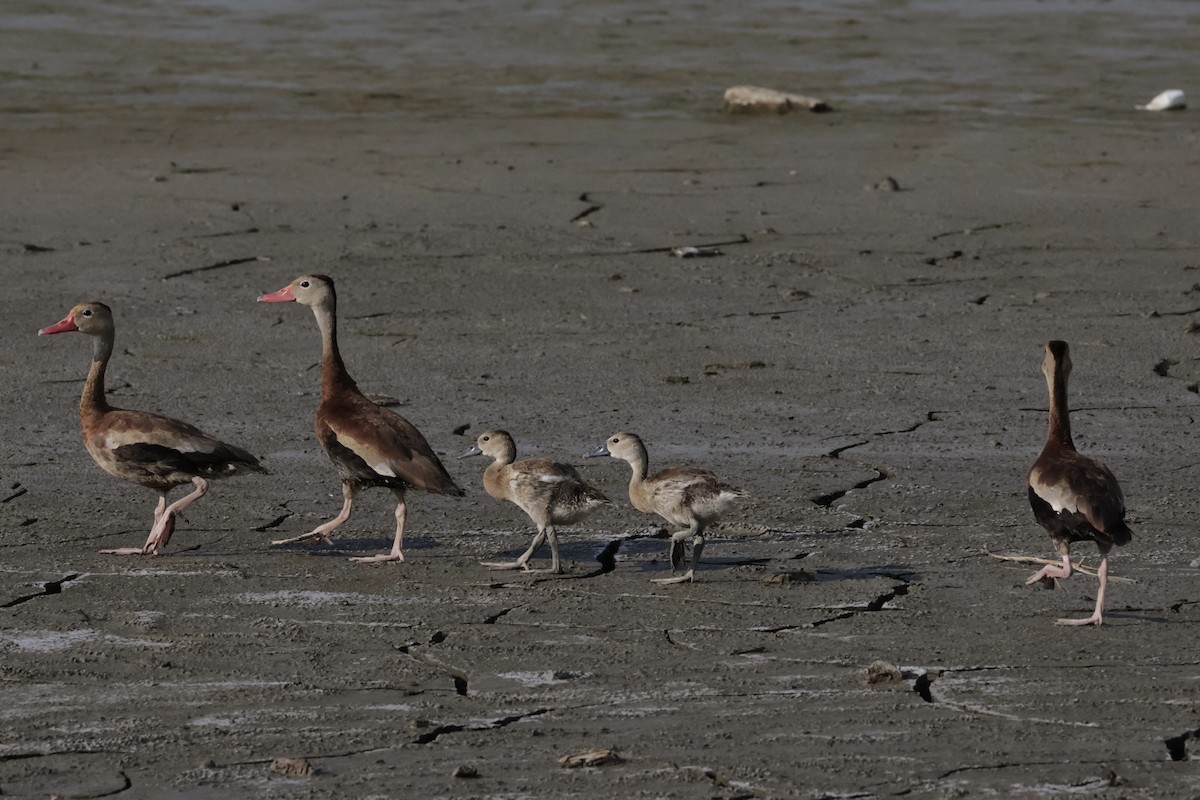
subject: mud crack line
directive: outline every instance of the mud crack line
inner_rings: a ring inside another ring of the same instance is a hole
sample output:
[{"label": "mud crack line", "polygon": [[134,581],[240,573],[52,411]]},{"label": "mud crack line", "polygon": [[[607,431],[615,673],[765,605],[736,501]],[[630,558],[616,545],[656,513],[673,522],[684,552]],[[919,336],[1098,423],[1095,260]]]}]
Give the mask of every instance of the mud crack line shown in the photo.
[{"label": "mud crack line", "polygon": [[540,708],[529,712],[508,716],[480,725],[471,725],[449,724],[440,725],[418,736],[412,740],[413,744],[428,744],[433,742],[443,735],[464,731],[484,731],[501,729],[520,721],[547,713],[555,709],[549,708]]},{"label": "mud crack line", "polygon": [[872,469],[876,474],[872,477],[859,482],[846,489],[836,491],[810,498],[811,502],[826,508],[831,507],[833,503],[845,496],[851,491],[865,488],[877,482],[882,481],[890,477],[890,475],[877,467]]},{"label": "mud crack line", "polygon": [[16,606],[37,598],[62,593],[63,585],[79,577],[79,573],[73,573],[65,576],[61,580],[43,582],[41,591],[18,597],[0,605],[0,608],[8,608]]}]

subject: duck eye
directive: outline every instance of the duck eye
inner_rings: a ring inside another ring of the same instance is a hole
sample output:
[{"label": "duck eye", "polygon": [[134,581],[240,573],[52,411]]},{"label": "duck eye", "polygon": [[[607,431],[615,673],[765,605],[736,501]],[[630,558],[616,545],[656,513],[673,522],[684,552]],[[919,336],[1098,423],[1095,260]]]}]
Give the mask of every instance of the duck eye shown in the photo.
[{"label": "duck eye", "polygon": [[484,442],[490,441],[490,437],[485,435],[481,437]]},{"label": "duck eye", "polygon": [[93,312],[89,309],[88,309],[83,312],[82,313],[83,316],[88,317],[92,316]]},{"label": "duck eye", "polygon": [[618,441],[620,441],[618,437],[613,437],[610,441],[611,444],[615,444],[620,442]]},{"label": "duck eye", "polygon": [[299,283],[300,287],[304,288],[308,288],[310,286],[310,282],[306,280]]}]

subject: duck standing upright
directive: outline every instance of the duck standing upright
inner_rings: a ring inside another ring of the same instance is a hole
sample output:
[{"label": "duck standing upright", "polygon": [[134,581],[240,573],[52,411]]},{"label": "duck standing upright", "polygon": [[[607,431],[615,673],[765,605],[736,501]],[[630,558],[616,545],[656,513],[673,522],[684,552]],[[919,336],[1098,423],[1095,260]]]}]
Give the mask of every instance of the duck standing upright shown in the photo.
[{"label": "duck standing upright", "polygon": [[1104,600],[1107,581],[1107,556],[1112,547],[1124,545],[1131,541],[1132,533],[1126,524],[1124,497],[1115,477],[1103,464],[1077,453],[1071,437],[1067,396],[1067,386],[1071,365],[1068,344],[1062,341],[1051,341],[1046,346],[1042,369],[1048,384],[1050,403],[1047,441],[1028,475],[1028,494],[1036,519],[1050,534],[1063,563],[1046,565],[1026,581],[1027,586],[1046,579],[1066,579],[1073,573],[1069,550],[1071,543],[1078,541],[1094,541],[1103,557],[1098,571],[1099,586],[1093,615],[1083,619],[1058,619],[1060,625],[1102,625]]},{"label": "duck standing upright", "polygon": [[556,525],[577,522],[601,506],[612,504],[605,495],[585,482],[574,467],[543,458],[516,460],[516,445],[510,434],[502,430],[489,430],[480,435],[473,446],[459,458],[484,455],[494,459],[484,472],[484,488],[491,497],[514,503],[528,515],[537,527],[537,532],[528,549],[513,562],[483,562],[485,566],[494,569],[521,569],[534,572],[547,571],[531,569],[527,564],[544,541],[550,543],[552,562],[549,573],[558,574],[562,572],[559,553]]},{"label": "duck standing upright", "polygon": [[[746,496],[743,492],[719,481],[713,473],[706,470],[686,468],[669,468],[649,476],[647,450],[639,437],[632,433],[620,432],[611,436],[587,457],[612,456],[626,461],[632,468],[629,492],[630,501],[637,510],[660,516],[669,523],[685,526],[670,536],[670,559],[673,577],[653,580],[658,584],[692,582],[705,544],[704,530],[721,517],[735,498]],[[685,543],[689,538],[692,543],[691,565],[683,575],[674,575],[683,565]]]},{"label": "duck standing upright", "polygon": [[336,295],[333,280],[327,276],[314,274],[299,277],[277,292],[259,296],[258,302],[298,302],[312,308],[322,338],[322,401],[316,413],[316,433],[321,446],[341,474],[344,505],[336,517],[304,535],[272,542],[276,545],[308,540],[331,541],[329,534],[349,519],[354,497],[362,489],[374,486],[390,488],[396,498],[396,529],[392,548],[388,554],[350,559],[359,562],[403,561],[403,536],[407,513],[405,492],[410,489],[455,496],[465,494],[449,475],[424,437],[409,421],[366,398],[349,375],[338,349],[336,325]]},{"label": "duck standing upright", "polygon": [[[105,373],[113,348],[116,330],[111,309],[99,301],[75,305],[64,319],[38,331],[42,335],[77,331],[93,337],[93,358],[80,400],[80,419],[85,446],[97,464],[112,476],[156,490],[159,497],[150,534],[142,547],[110,549],[100,552],[119,555],[156,555],[168,544],[175,527],[175,519],[188,506],[206,493],[209,480],[251,472],[266,472],[255,457],[243,449],[224,443],[189,424],[153,413],[115,408],[106,402]],[[171,489],[188,483],[196,487],[191,493],[168,505],[167,498]]]}]

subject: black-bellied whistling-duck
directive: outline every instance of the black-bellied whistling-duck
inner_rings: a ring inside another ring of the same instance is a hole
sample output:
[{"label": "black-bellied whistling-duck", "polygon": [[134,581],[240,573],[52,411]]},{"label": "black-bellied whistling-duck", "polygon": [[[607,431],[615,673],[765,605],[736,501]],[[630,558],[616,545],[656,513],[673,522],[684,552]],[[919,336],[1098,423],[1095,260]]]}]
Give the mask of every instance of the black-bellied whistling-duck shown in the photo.
[{"label": "black-bellied whistling-duck", "polygon": [[[670,559],[673,577],[653,580],[658,584],[692,582],[705,543],[704,530],[719,519],[735,498],[746,496],[743,492],[721,482],[710,471],[687,468],[669,468],[652,475],[648,475],[648,457],[646,449],[639,437],[631,433],[621,432],[613,435],[587,457],[611,456],[627,461],[633,470],[628,492],[631,503],[639,511],[658,515],[669,523],[685,527],[670,536]],[[673,575],[683,566],[685,542],[689,538],[692,543],[692,560],[684,575]]]},{"label": "black-bellied whistling-duck", "polygon": [[513,562],[483,562],[485,566],[494,569],[520,569],[537,572],[546,570],[531,570],[528,563],[543,542],[548,541],[551,549],[552,563],[549,573],[561,574],[556,526],[577,522],[601,506],[610,505],[610,501],[599,491],[585,482],[574,467],[543,458],[516,460],[516,445],[510,434],[502,430],[490,430],[483,433],[461,458],[484,455],[494,460],[485,470],[483,481],[485,489],[491,497],[512,502],[521,508],[537,526],[537,533],[528,549]]},{"label": "black-bellied whistling-duck", "polygon": [[316,318],[322,340],[322,401],[316,413],[317,440],[341,474],[344,502],[341,512],[333,519],[304,535],[272,542],[281,545],[306,540],[330,541],[329,533],[348,520],[355,495],[364,488],[379,486],[391,489],[397,499],[394,544],[389,554],[351,559],[360,562],[403,561],[403,535],[406,517],[405,492],[409,489],[456,496],[463,495],[421,433],[405,419],[366,398],[349,375],[338,350],[336,326],[336,296],[333,280],[326,275],[302,275],[279,291],[258,297],[259,302],[298,302],[311,308]]},{"label": "black-bellied whistling-duck", "polygon": [[1028,494],[1036,518],[1050,534],[1063,563],[1047,565],[1028,579],[1027,585],[1044,580],[1065,579],[1073,573],[1068,549],[1074,541],[1094,541],[1103,557],[1098,571],[1099,586],[1093,615],[1084,619],[1059,619],[1057,623],[1071,625],[1102,625],[1104,598],[1107,581],[1107,554],[1114,545],[1124,545],[1131,541],[1132,534],[1125,521],[1124,497],[1115,477],[1103,464],[1077,453],[1071,437],[1067,396],[1067,387],[1071,366],[1068,344],[1062,341],[1051,341],[1046,346],[1042,369],[1047,381],[1050,399],[1049,423],[1046,444],[1028,474]]},{"label": "black-bellied whistling-duck", "polygon": [[[100,552],[121,555],[155,555],[168,544],[175,527],[175,519],[185,508],[205,494],[209,479],[222,478],[247,472],[267,472],[248,451],[224,443],[186,423],[149,412],[118,409],[108,405],[105,394],[105,371],[113,349],[115,330],[111,309],[100,301],[77,304],[62,321],[39,330],[39,335],[78,331],[93,337],[93,357],[80,402],[80,419],[85,446],[97,464],[111,475],[156,490],[159,497],[150,534],[143,547],[105,550]],[[196,489],[168,506],[166,497],[172,489],[190,482]]]}]

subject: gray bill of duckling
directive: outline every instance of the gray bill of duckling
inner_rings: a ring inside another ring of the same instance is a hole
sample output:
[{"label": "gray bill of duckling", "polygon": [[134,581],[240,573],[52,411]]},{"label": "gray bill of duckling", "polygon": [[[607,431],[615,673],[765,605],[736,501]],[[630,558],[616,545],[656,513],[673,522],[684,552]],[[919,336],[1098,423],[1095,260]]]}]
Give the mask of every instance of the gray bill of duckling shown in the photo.
[{"label": "gray bill of duckling", "polygon": [[[513,562],[482,562],[487,568],[499,570],[520,569],[531,572],[562,573],[556,526],[574,524],[601,507],[612,504],[605,495],[585,482],[574,467],[544,458],[516,460],[516,445],[511,435],[506,431],[496,429],[483,432],[476,441],[460,458],[484,455],[493,459],[483,475],[484,488],[491,497],[513,503],[522,509],[536,525],[537,531],[528,549]],[[549,570],[531,568],[528,563],[543,543],[549,541],[552,562]]]},{"label": "gray bill of duckling", "polygon": [[[626,461],[633,468],[629,487],[629,497],[634,508],[645,513],[658,515],[670,524],[684,527],[671,534],[669,551],[672,577],[652,580],[661,584],[673,584],[693,581],[705,542],[704,532],[707,527],[719,520],[735,499],[746,495],[742,491],[719,481],[711,471],[689,468],[667,468],[653,475],[648,475],[648,456],[644,444],[636,434],[620,432],[611,436],[587,457],[609,456]],[[688,570],[681,575],[675,574],[682,568],[685,554],[685,542],[690,539],[692,544],[692,557]]]}]

